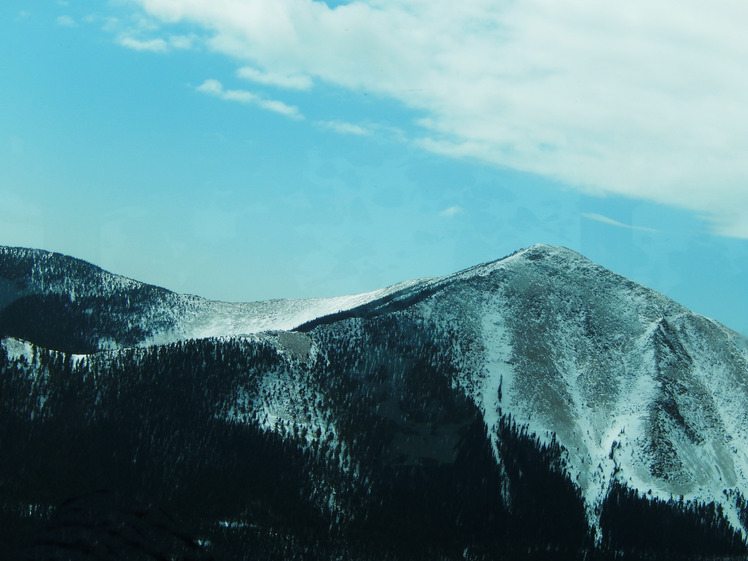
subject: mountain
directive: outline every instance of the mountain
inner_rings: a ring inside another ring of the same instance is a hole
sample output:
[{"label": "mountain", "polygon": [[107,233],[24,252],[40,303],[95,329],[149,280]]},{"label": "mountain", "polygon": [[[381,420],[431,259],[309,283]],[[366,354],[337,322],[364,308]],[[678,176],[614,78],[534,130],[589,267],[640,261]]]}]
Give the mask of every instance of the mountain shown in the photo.
[{"label": "mountain", "polygon": [[231,303],[212,301],[190,295],[183,295],[107,272],[87,262],[59,254],[38,250],[0,246],[0,333],[31,341],[48,348],[80,354],[133,346],[145,346],[189,339],[240,335],[269,330],[287,330],[320,316],[355,307],[380,298],[414,283],[405,282],[386,289],[350,296],[301,300],[275,300],[245,303]]},{"label": "mountain", "polygon": [[0,482],[2,538],[19,558],[42,559],[58,553],[132,558],[297,559],[704,559],[745,558],[748,521],[748,345],[742,336],[564,248],[538,245],[449,276],[408,282],[368,294],[332,299],[229,304],[180,295],[110,274],[82,261],[35,250],[0,248]]}]

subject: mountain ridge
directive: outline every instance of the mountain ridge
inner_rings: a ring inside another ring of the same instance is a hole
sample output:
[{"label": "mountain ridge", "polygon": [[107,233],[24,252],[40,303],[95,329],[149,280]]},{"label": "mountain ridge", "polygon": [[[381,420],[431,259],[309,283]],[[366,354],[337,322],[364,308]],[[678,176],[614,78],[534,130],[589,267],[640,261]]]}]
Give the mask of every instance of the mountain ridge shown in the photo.
[{"label": "mountain ridge", "polygon": [[[22,463],[36,462],[37,440],[56,423],[70,427],[71,435],[53,432],[64,443],[83,428],[91,437],[103,454],[131,459],[136,479],[148,465],[168,489],[185,481],[164,468],[173,453],[178,470],[199,473],[207,455],[214,454],[217,474],[238,460],[214,449],[211,434],[224,434],[226,451],[244,430],[254,452],[267,445],[290,466],[289,481],[300,477],[299,469],[313,474],[314,487],[297,482],[308,497],[298,504],[347,537],[371,535],[355,520],[365,520],[386,532],[399,532],[390,520],[395,505],[422,521],[461,529],[451,538],[472,548],[498,546],[490,527],[522,549],[538,524],[538,540],[566,549],[572,559],[584,548],[656,555],[657,533],[640,526],[638,539],[620,530],[622,512],[658,512],[664,526],[647,523],[663,536],[672,535],[715,536],[711,551],[740,549],[730,531],[745,538],[748,488],[748,347],[743,337],[715,321],[693,313],[666,297],[595,264],[572,250],[540,244],[448,276],[406,282],[372,293],[288,309],[248,307],[229,308],[180,309],[163,320],[163,292],[121,292],[109,299],[76,293],[58,315],[48,315],[41,338],[76,325],[89,352],[75,353],[78,340],[59,338],[66,352],[47,351],[39,340],[23,343],[9,329],[8,308],[21,318],[25,308],[44,312],[50,293],[39,293],[40,301],[13,301],[0,311],[6,414],[14,431],[30,435],[16,451]],[[561,504],[569,513],[567,538],[552,529]],[[288,329],[260,330],[261,321],[231,315],[259,310],[270,326],[289,325]],[[459,508],[429,506],[441,485]],[[23,276],[2,275],[9,268],[0,251],[1,286],[22,285]],[[114,323],[105,346],[95,341],[105,330],[97,321]],[[92,310],[89,323],[70,323],[81,310]],[[134,320],[142,321],[138,333],[116,330]],[[279,508],[261,489],[252,487],[271,510]],[[110,481],[120,481],[119,468],[107,467]],[[272,535],[277,520],[257,522]],[[86,471],[85,462],[74,454],[68,461]],[[458,515],[475,523],[472,529],[450,517]],[[161,431],[157,424],[164,414],[171,430]],[[239,505],[236,524],[249,524]],[[200,422],[188,420],[189,411],[200,411]],[[311,322],[295,323],[304,313],[314,316]],[[209,485],[192,475],[195,486]],[[408,477],[419,483],[409,490]]]},{"label": "mountain ridge", "polygon": [[[72,352],[109,349],[131,346],[161,344],[192,338],[248,334],[266,330],[291,329],[321,314],[328,314],[359,305],[420,281],[406,281],[371,292],[330,298],[282,299],[248,302],[228,302],[209,300],[195,295],[183,294],[114,274],[83,260],[48,251],[0,246],[0,310],[11,308],[17,300],[56,296],[68,300],[54,303],[58,315],[81,316],[90,315],[104,298],[121,303],[112,317],[126,318],[121,325],[112,326],[106,336],[98,335],[98,341],[79,341],[74,345],[59,349]],[[71,324],[81,320],[76,317],[70,317]],[[27,304],[22,314],[30,315]],[[36,323],[45,319],[37,316]],[[43,311],[34,309],[32,315]],[[0,317],[0,331],[4,327]],[[51,308],[47,301],[43,306]],[[147,325],[134,325],[143,322]]]},{"label": "mountain ridge", "polygon": [[[176,338],[195,338],[217,336],[241,335],[240,328],[247,334],[267,330],[307,330],[327,316],[350,313],[359,308],[377,308],[417,290],[440,290],[450,283],[488,275],[497,269],[509,265],[511,259],[526,256],[531,260],[554,255],[564,255],[564,266],[593,267],[608,271],[632,288],[636,287],[661,296],[672,304],[681,305],[666,296],[627,278],[597,265],[577,252],[564,247],[539,243],[515,251],[501,258],[481,263],[447,275],[406,280],[371,291],[341,296],[297,299],[280,298],[243,302],[231,302],[207,299],[198,295],[177,293],[169,289],[110,272],[85,260],[50,251],[29,248],[0,246],[0,266],[11,262],[26,261],[32,271],[23,278],[39,291],[70,295],[74,299],[79,295],[85,296],[87,291],[97,296],[110,296],[118,290],[135,288],[160,293],[169,306],[177,302],[181,313],[180,321],[200,321],[189,317],[190,313],[207,315],[200,305],[216,308],[215,315],[252,316],[257,319],[241,327],[226,325],[212,329],[194,329],[192,333],[173,333]],[[14,296],[29,295],[12,286],[13,280],[6,266],[0,273],[0,295],[0,310],[10,304]],[[144,339],[137,344],[161,344],[173,341],[167,336],[161,339]],[[74,284],[82,270],[85,281],[104,288],[95,290],[83,283]],[[278,315],[293,316],[289,321],[278,320]],[[51,271],[55,273],[48,280],[43,277]],[[171,318],[174,324],[178,318]]]}]

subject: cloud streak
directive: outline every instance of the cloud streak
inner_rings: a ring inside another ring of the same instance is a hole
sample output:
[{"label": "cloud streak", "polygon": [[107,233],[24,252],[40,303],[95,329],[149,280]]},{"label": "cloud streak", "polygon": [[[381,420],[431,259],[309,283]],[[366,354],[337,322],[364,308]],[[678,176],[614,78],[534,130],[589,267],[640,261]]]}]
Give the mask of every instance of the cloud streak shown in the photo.
[{"label": "cloud streak", "polygon": [[208,79],[195,89],[200,92],[223,100],[236,102],[251,105],[295,119],[304,119],[296,106],[291,106],[277,100],[268,100],[252,92],[245,90],[240,90],[224,89],[223,85],[218,80],[212,79]]},{"label": "cloud streak", "polygon": [[65,15],[61,15],[56,18],[57,24],[64,27],[76,27],[77,25],[75,21],[72,17]]},{"label": "cloud streak", "polygon": [[446,208],[439,212],[439,216],[450,218],[458,215],[464,212],[463,208],[459,206],[451,206]]},{"label": "cloud streak", "polygon": [[164,53],[168,51],[168,43],[162,39],[158,39],[142,40],[127,36],[122,36],[118,41],[120,45],[133,50],[143,52],[149,52]]},{"label": "cloud streak", "polygon": [[287,74],[276,72],[263,72],[251,67],[242,67],[237,72],[237,76],[260,84],[295,90],[307,90],[311,89],[313,82],[309,76],[298,74]]},{"label": "cloud streak", "polygon": [[614,226],[628,229],[648,232],[653,233],[658,233],[659,231],[655,229],[647,227],[630,225],[615,220],[603,215],[595,213],[582,213],[582,217],[592,220]]},{"label": "cloud streak", "polygon": [[124,34],[119,37],[117,41],[120,45],[133,50],[143,52],[166,53],[172,50],[192,50],[199,41],[199,38],[195,34],[183,35],[172,35],[166,40],[161,38],[145,39],[140,39],[128,34]]},{"label": "cloud streak", "polygon": [[[247,71],[256,82],[301,89],[312,80],[396,100],[422,114],[418,143],[422,148],[453,157],[466,158],[547,176],[590,194],[617,194],[689,209],[706,216],[718,234],[748,238],[748,160],[742,156],[748,149],[748,115],[744,100],[748,99],[748,41],[742,23],[748,19],[748,5],[726,0],[716,0],[707,11],[697,0],[633,0],[623,3],[583,3],[576,0],[529,0],[523,1],[467,0],[457,3],[445,0],[364,0],[331,8],[322,2],[310,0],[190,0],[136,0],[150,16],[162,22],[196,24],[210,30],[209,48],[268,71]],[[284,86],[279,76],[295,77]]]},{"label": "cloud streak", "polygon": [[368,129],[356,124],[340,121],[318,121],[317,124],[322,127],[336,132],[342,134],[361,136],[371,135],[371,131]]}]

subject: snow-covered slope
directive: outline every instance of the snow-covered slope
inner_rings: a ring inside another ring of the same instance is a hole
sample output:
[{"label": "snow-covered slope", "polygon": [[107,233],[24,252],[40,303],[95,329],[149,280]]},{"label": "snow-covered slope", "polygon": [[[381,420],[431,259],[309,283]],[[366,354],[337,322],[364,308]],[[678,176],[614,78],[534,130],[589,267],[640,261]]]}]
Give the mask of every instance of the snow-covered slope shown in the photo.
[{"label": "snow-covered slope", "polygon": [[85,336],[73,340],[54,334],[43,337],[49,346],[81,353],[91,348],[107,349],[164,344],[181,340],[243,335],[270,330],[288,330],[319,317],[350,309],[386,297],[394,292],[418,285],[425,281],[407,281],[388,288],[355,295],[297,300],[283,299],[242,303],[232,303],[208,300],[197,296],[179,294],[107,272],[87,262],[59,254],[38,250],[0,246],[0,328],[10,335],[34,339],[44,324],[55,324],[57,331],[84,332]]},{"label": "snow-covered slope", "polygon": [[[508,415],[548,442],[554,437],[568,452],[568,471],[584,492],[590,524],[597,524],[600,507],[614,480],[654,497],[720,503],[734,527],[742,527],[734,500],[737,494],[748,495],[748,345],[741,335],[712,320],[693,313],[668,298],[601,267],[565,248],[537,245],[498,261],[484,264],[445,277],[425,279],[359,297],[359,308],[351,305],[355,300],[286,303],[293,312],[282,321],[252,324],[253,330],[290,328],[315,317],[304,331],[352,318],[367,318],[403,313],[417,316],[442,330],[455,333],[455,350],[461,367],[454,380],[481,409],[489,434],[495,434],[501,415]],[[216,323],[209,332],[216,335],[222,329]],[[328,311],[343,312],[324,317]]]},{"label": "snow-covered slope", "polygon": [[245,335],[266,331],[290,330],[318,318],[345,311],[373,302],[378,301],[394,293],[419,286],[426,280],[404,281],[390,287],[365,293],[337,297],[302,299],[283,299],[243,303],[233,303],[216,301],[183,295],[178,296],[179,313],[171,327],[158,331],[141,343],[145,345],[164,344],[180,340]]},{"label": "snow-covered slope", "polygon": [[482,409],[489,432],[494,432],[501,414],[507,414],[549,442],[553,435],[568,451],[568,469],[585,493],[592,524],[614,478],[640,491],[664,498],[675,497],[721,503],[734,526],[741,527],[733,500],[735,490],[748,496],[748,347],[745,338],[714,321],[691,312],[666,297],[596,265],[573,251],[539,244],[497,262],[481,265],[447,277],[426,281],[399,296],[405,301],[416,292],[427,295],[411,306],[410,311],[455,331],[463,367],[456,380]]},{"label": "snow-covered slope", "polygon": [[[748,345],[745,338],[716,322],[693,313],[668,298],[601,267],[567,249],[538,244],[505,258],[443,277],[406,282],[366,294],[324,299],[292,300],[231,304],[176,294],[108,274],[88,264],[38,251],[0,249],[0,317],[22,318],[25,310],[45,310],[49,302],[57,306],[45,325],[62,332],[70,325],[113,352],[71,356],[92,396],[109,392],[116,407],[126,384],[138,385],[138,392],[194,392],[195,381],[169,386],[169,375],[210,379],[210,396],[189,397],[212,420],[245,426],[301,447],[315,461],[314,505],[348,521],[379,509],[388,476],[425,466],[425,481],[435,473],[455,483],[468,474],[500,497],[500,506],[486,506],[496,517],[515,515],[523,477],[517,458],[508,456],[526,444],[506,443],[508,419],[534,434],[552,450],[564,450],[559,462],[582,496],[581,518],[603,540],[601,514],[613,487],[623,485],[651,498],[717,503],[732,526],[745,532],[748,490]],[[41,362],[33,345],[6,336],[2,345],[17,374],[37,393],[27,408],[40,418],[52,390],[44,389],[49,370],[74,371],[58,354]],[[193,453],[197,463],[210,449],[210,437],[199,433]],[[474,473],[462,455],[485,462]],[[92,420],[106,414],[95,411],[100,397],[91,397]],[[41,345],[38,339],[6,333]],[[5,322],[6,331],[23,323]],[[63,296],[64,307],[49,295]]]}]

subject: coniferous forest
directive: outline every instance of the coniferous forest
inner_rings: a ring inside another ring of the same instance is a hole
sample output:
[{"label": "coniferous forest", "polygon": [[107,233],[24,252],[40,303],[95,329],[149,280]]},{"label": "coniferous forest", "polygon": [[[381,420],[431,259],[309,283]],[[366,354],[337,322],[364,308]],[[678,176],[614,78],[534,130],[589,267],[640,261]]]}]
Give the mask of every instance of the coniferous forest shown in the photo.
[{"label": "coniferous forest", "polygon": [[[143,344],[149,338],[179,326],[197,300],[114,277],[81,262],[23,251],[16,261],[0,260],[0,397],[0,558],[20,560],[72,559],[328,561],[541,560],[707,560],[746,559],[748,549],[738,527],[748,521],[748,504],[738,489],[725,489],[724,501],[696,501],[635,488],[614,473],[597,503],[591,502],[579,480],[578,461],[554,433],[536,434],[503,407],[502,387],[483,386],[486,349],[477,320],[458,307],[479,307],[506,282],[516,305],[508,319],[516,351],[505,364],[528,376],[519,389],[543,399],[542,377],[553,375],[549,337],[569,327],[552,322],[563,308],[582,333],[575,343],[596,377],[592,386],[601,392],[618,383],[593,368],[615,341],[604,338],[615,322],[604,315],[606,303],[584,293],[584,308],[564,292],[551,310],[548,293],[565,283],[550,284],[557,268],[537,282],[523,268],[470,278],[450,297],[448,284],[397,292],[357,308],[314,319],[295,330],[178,340],[163,344]],[[651,330],[660,391],[654,398],[655,436],[667,445],[672,434],[697,443],[706,433],[689,415],[688,370],[695,361],[682,325],[654,317]],[[652,477],[670,476],[663,468],[679,460],[669,449],[651,460]],[[523,267],[545,267],[548,249],[528,251]],[[552,401],[563,412],[564,401]]]},{"label": "coniferous forest", "polygon": [[[477,408],[450,384],[454,366],[433,340],[427,326],[383,316],[348,326],[321,327],[311,335],[327,355],[312,366],[296,360],[268,341],[241,339],[187,341],[165,346],[77,356],[33,346],[31,355],[12,360],[4,350],[0,355],[2,409],[0,479],[2,490],[0,541],[6,545],[5,554],[18,559],[77,558],[179,559],[575,559],[579,558],[706,559],[745,555],[745,544],[714,506],[650,500],[618,483],[611,488],[599,517],[602,539],[596,545],[581,494],[564,470],[564,452],[555,440],[545,443],[505,416],[500,421],[496,452]],[[263,403],[273,401],[271,377],[312,389],[295,396],[299,419],[309,419],[312,409],[326,412],[327,418],[293,424],[263,418]]]}]

